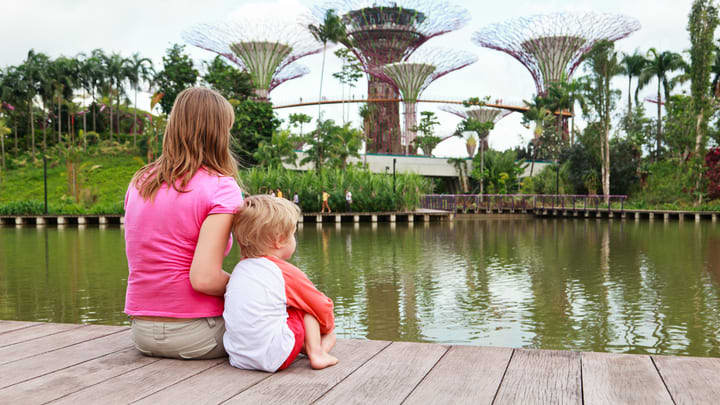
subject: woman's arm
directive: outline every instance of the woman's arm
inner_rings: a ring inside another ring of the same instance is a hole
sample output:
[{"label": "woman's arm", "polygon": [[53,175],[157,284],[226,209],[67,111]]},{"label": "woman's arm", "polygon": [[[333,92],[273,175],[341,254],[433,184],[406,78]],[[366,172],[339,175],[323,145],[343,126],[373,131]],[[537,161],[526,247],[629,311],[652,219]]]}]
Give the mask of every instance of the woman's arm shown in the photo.
[{"label": "woman's arm", "polygon": [[219,296],[224,295],[229,276],[222,268],[222,264],[229,237],[233,214],[213,214],[206,218],[201,227],[196,248],[190,270],[190,281],[194,290],[208,295]]}]

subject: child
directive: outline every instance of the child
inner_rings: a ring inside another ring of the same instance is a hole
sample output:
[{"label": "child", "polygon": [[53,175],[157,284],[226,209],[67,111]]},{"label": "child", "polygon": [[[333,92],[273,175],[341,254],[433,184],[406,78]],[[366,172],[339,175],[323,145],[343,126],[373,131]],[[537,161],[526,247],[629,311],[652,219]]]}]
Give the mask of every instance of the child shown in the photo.
[{"label": "child", "polygon": [[300,209],[290,201],[266,195],[257,195],[246,198],[245,207],[236,214],[233,220],[232,231],[244,257],[235,267],[226,288],[224,316],[226,327],[224,346],[229,355],[231,365],[238,368],[273,372],[287,368],[302,350],[307,355],[312,368],[321,369],[334,365],[339,361],[329,353],[335,343],[333,302],[318,290],[301,270],[286,261],[295,252],[296,242],[294,235]]}]

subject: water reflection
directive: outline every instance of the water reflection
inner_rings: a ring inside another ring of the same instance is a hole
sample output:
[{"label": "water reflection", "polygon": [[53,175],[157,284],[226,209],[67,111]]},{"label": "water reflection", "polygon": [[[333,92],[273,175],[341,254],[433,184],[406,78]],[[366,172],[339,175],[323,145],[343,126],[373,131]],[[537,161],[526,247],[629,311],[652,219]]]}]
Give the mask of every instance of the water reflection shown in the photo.
[{"label": "water reflection", "polygon": [[[717,331],[720,326],[720,228],[710,222],[616,221],[584,219],[533,219],[473,220],[415,225],[411,223],[302,226],[298,228],[298,250],[293,260],[335,303],[339,336],[391,340],[425,341],[536,348],[720,356]],[[121,324],[127,321],[122,312],[127,273],[121,227],[0,227],[0,319],[14,319]],[[224,263],[230,269],[240,256],[234,249]]]}]

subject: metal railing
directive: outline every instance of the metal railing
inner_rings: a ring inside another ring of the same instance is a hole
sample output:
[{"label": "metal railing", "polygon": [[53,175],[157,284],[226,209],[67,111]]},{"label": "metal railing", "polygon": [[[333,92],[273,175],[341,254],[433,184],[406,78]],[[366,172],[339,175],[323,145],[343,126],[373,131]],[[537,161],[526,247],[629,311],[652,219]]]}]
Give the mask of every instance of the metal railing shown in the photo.
[{"label": "metal railing", "polygon": [[628,199],[626,195],[610,195],[607,199],[602,195],[549,195],[527,194],[431,194],[422,196],[420,200],[420,208],[441,210],[466,213],[470,212],[507,211],[519,211],[555,209],[568,210],[598,211],[603,210],[611,211],[615,210],[624,211],[624,201]]}]

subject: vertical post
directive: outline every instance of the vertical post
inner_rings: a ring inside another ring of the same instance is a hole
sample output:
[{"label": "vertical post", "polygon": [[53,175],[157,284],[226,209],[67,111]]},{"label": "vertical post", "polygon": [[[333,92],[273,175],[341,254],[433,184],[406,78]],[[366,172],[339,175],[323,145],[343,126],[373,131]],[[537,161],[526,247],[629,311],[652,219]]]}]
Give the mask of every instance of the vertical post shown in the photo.
[{"label": "vertical post", "polygon": [[43,159],[44,181],[44,214],[47,215],[48,213],[47,190],[47,163],[45,154],[43,152]]},{"label": "vertical post", "polygon": [[397,192],[396,191],[396,158],[393,158],[393,193]]}]

